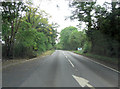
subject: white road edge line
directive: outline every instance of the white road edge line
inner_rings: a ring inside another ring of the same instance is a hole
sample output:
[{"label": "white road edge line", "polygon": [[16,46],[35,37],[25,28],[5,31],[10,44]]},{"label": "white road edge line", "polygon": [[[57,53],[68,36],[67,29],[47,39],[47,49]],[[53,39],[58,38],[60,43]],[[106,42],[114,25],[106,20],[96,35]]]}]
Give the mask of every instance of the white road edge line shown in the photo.
[{"label": "white road edge line", "polygon": [[[81,55],[83,57],[93,62],[102,66],[111,70],[115,72],[120,73],[120,72],[115,69],[112,68],[100,63],[92,60],[92,59],[86,57]],[[80,56],[79,54],[78,56]]]},{"label": "white road edge line", "polygon": [[93,62],[97,64],[101,65],[107,68],[112,70],[113,71],[118,72],[116,73],[120,73],[120,72],[112,68],[100,63],[92,60],[93,59],[86,58]]},{"label": "white road edge line", "polygon": [[68,59],[68,60],[72,66],[73,67],[74,67],[73,63]]}]

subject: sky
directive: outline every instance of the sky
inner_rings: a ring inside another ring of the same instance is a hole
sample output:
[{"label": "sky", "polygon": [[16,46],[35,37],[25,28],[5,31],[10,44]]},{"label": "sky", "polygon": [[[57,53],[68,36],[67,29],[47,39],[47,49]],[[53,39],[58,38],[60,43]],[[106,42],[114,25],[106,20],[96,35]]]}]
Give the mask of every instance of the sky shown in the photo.
[{"label": "sky", "polygon": [[[52,24],[52,22],[56,23],[60,25],[58,29],[56,30],[59,32],[66,27],[71,26],[75,26],[75,28],[77,24],[78,26],[79,22],[77,20],[71,21],[70,19],[66,20],[64,19],[67,17],[72,15],[71,12],[71,8],[69,6],[69,1],[67,0],[33,0],[33,4],[36,6],[39,6],[41,10],[44,10],[52,16],[53,17],[49,20]],[[110,1],[109,2],[112,0],[97,0],[97,3],[101,5],[106,1]],[[83,24],[82,27],[82,29],[86,26]]]}]

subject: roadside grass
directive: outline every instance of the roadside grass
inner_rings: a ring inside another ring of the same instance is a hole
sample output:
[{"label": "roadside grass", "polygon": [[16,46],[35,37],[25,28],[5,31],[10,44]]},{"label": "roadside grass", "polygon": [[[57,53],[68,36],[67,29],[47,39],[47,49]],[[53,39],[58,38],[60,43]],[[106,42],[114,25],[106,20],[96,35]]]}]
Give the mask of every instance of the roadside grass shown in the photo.
[{"label": "roadside grass", "polygon": [[41,53],[43,54],[38,54],[37,57],[40,57],[50,55],[53,53],[54,53],[55,50],[48,50],[48,51]]},{"label": "roadside grass", "polygon": [[118,63],[118,59],[116,58],[114,58],[103,56],[98,55],[90,53],[83,53],[80,51],[72,51],[75,53],[86,56],[91,58],[98,59],[98,60],[106,62],[117,65]]},{"label": "roadside grass", "polygon": [[[6,66],[12,64],[18,64],[23,62],[27,60],[31,60],[27,58],[17,58],[19,59],[16,58],[14,59],[2,61],[2,66]],[[56,50],[48,50],[48,51],[41,53],[43,54],[38,54],[37,57],[31,58],[32,59],[36,59],[49,55],[50,55]]]}]

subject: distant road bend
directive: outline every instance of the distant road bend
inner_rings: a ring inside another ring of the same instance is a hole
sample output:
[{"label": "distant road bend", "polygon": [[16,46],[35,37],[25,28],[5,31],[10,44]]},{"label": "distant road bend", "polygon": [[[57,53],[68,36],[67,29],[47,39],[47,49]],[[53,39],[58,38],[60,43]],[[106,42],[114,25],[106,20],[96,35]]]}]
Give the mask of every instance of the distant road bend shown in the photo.
[{"label": "distant road bend", "polygon": [[69,51],[56,50],[53,54],[45,57],[41,59],[38,59],[19,64],[6,68],[3,69],[3,87],[90,87],[91,89],[95,89],[95,87],[118,87],[118,75],[119,73],[115,71],[96,63],[92,61],[88,58],[71,52]]}]

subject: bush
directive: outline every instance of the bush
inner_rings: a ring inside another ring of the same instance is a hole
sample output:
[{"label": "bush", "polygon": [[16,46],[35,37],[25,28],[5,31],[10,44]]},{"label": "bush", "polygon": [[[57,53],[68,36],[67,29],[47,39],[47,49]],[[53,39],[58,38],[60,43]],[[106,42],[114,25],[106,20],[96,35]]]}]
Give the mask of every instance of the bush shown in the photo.
[{"label": "bush", "polygon": [[91,48],[91,43],[86,41],[83,47],[83,51],[81,52],[85,53],[90,52]]},{"label": "bush", "polygon": [[92,45],[91,52],[95,54],[101,55],[102,56],[117,57],[119,52],[118,51],[119,47],[119,43],[112,38],[104,34],[99,31],[94,31],[92,35]]}]

